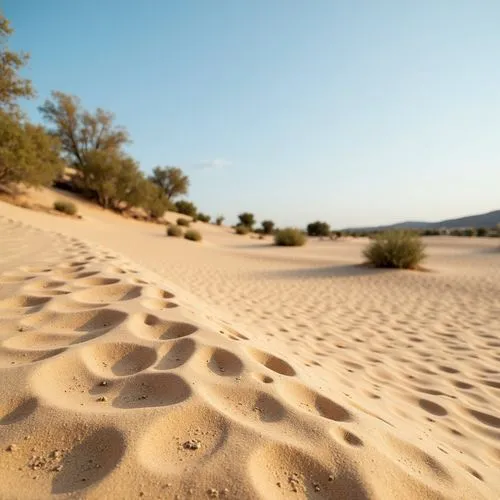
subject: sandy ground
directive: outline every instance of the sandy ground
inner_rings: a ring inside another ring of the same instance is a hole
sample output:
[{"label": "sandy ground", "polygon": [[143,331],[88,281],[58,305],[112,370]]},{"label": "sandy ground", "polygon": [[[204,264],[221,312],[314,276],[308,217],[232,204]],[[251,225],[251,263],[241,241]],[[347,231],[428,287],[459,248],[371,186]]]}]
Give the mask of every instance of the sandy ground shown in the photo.
[{"label": "sandy ground", "polygon": [[[43,498],[51,495],[93,498],[364,498],[498,498],[500,483],[500,240],[435,237],[427,239],[429,272],[379,271],[358,267],[366,241],[311,241],[303,248],[279,249],[267,242],[232,234],[228,228],[196,223],[204,238],[203,244],[165,237],[163,226],[128,220],[78,201],[82,220],[36,212],[0,203],[0,498]],[[49,203],[53,193],[44,191],[33,198]]]}]

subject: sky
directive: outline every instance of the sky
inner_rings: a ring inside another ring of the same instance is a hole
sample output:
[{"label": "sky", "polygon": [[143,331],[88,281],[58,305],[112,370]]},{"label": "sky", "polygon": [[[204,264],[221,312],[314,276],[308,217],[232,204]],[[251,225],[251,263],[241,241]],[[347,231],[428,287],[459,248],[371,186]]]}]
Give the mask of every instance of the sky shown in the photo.
[{"label": "sky", "polygon": [[147,173],[158,165],[178,165],[191,177],[190,197],[203,212],[234,222],[238,213],[251,210],[259,220],[272,218],[279,225],[303,225],[317,219],[328,221],[335,228],[391,223],[406,220],[436,220],[500,209],[500,2],[496,0],[345,1],[325,0],[87,0],[81,3],[64,0],[0,0],[0,7],[16,31],[10,42],[11,48],[29,51],[32,59],[23,74],[32,79],[39,97],[22,105],[33,121],[42,121],[37,108],[55,89],[80,96],[85,109],[101,107],[116,114],[116,123],[127,127],[134,142],[127,149]]}]

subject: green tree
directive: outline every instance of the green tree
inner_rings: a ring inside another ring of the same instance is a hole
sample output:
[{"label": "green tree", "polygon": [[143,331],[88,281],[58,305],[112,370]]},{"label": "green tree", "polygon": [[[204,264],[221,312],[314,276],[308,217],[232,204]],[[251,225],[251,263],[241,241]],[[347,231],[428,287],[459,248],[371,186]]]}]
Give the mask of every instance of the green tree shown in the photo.
[{"label": "green tree", "polygon": [[39,109],[44,119],[53,126],[51,133],[60,139],[63,150],[67,157],[68,161],[84,173],[90,162],[95,162],[95,153],[99,153],[99,159],[103,159],[103,153],[108,153],[113,156],[120,152],[122,147],[130,141],[128,133],[124,128],[114,125],[114,115],[99,108],[93,113],[83,109],[79,98],[59,91],[52,91],[52,99],[47,99]]},{"label": "green tree", "polygon": [[187,175],[185,175],[181,169],[177,167],[162,167],[158,166],[153,169],[153,174],[149,177],[150,181],[159,186],[164,192],[168,200],[171,200],[176,197],[181,195],[185,195],[188,193],[189,183],[189,179]]},{"label": "green tree", "polygon": [[14,52],[9,50],[7,44],[9,36],[14,32],[9,22],[1,12],[0,15],[0,110],[11,113],[19,113],[17,101],[20,98],[30,98],[34,97],[35,93],[30,80],[20,77],[19,72],[29,61],[29,54],[22,52]]},{"label": "green tree", "polygon": [[187,200],[178,200],[175,204],[175,205],[177,212],[187,216],[196,217],[197,213],[197,207],[191,202]]},{"label": "green tree", "polygon": [[16,115],[2,111],[0,111],[0,184],[21,183],[31,186],[50,185],[55,178],[61,173],[64,165],[60,157],[60,145],[57,139],[48,135],[42,127],[19,119]]},{"label": "green tree", "polygon": [[269,220],[265,220],[261,222],[262,228],[263,233],[268,235],[273,233],[274,227],[275,225],[273,221]]},{"label": "green tree", "polygon": [[307,225],[307,232],[309,236],[321,236],[325,237],[330,235],[331,231],[329,224],[325,222],[317,221]]},{"label": "green tree", "polygon": [[222,224],[225,219],[224,216],[218,216],[216,219],[216,225],[221,226],[219,225],[223,225]]},{"label": "green tree", "polygon": [[253,213],[245,212],[238,215],[239,221],[240,219],[240,224],[247,227],[251,230],[253,227],[256,221]]}]

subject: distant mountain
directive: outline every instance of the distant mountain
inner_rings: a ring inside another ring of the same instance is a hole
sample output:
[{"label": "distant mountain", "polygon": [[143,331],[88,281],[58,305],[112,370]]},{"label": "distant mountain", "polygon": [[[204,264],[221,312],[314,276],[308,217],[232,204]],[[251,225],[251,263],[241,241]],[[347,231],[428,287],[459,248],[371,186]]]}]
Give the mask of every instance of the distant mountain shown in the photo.
[{"label": "distant mountain", "polygon": [[492,228],[500,223],[500,210],[497,210],[487,213],[446,220],[435,222],[411,221],[407,221],[390,225],[386,225],[367,227],[347,228],[346,231],[377,231],[391,229],[433,229],[446,228],[450,229],[461,228],[480,228],[478,227]]}]

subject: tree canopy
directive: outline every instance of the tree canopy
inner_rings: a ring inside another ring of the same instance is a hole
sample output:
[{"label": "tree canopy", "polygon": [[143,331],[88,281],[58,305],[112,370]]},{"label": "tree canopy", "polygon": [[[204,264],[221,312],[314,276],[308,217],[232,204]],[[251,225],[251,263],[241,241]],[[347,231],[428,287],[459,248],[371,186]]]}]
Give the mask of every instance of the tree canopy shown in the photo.
[{"label": "tree canopy", "polygon": [[50,185],[53,180],[62,170],[64,165],[60,158],[60,146],[57,139],[47,135],[43,127],[26,122],[21,121],[13,115],[0,110],[0,183],[5,185],[22,182],[28,186]]},{"label": "tree canopy", "polygon": [[153,173],[149,178],[149,180],[161,188],[169,201],[176,197],[181,195],[185,195],[188,193],[189,183],[189,179],[180,168],[167,166],[165,167],[158,166],[153,169]]},{"label": "tree canopy", "polygon": [[123,146],[130,142],[128,132],[122,127],[114,125],[114,114],[99,108],[93,113],[83,109],[79,98],[75,96],[54,90],[51,94],[52,99],[47,99],[39,109],[44,119],[52,125],[51,133],[59,138],[64,152],[69,162],[77,168],[84,170],[88,163],[87,158],[93,158],[94,153],[99,152],[114,154],[120,151]]},{"label": "tree canopy", "polygon": [[251,229],[255,223],[255,218],[253,213],[245,212],[238,215],[239,221],[240,219],[240,224]]},{"label": "tree canopy", "polygon": [[330,235],[331,231],[330,225],[328,223],[319,221],[315,221],[307,225],[307,232],[309,236],[321,236],[326,237]]},{"label": "tree canopy", "polygon": [[23,78],[19,75],[19,71],[26,65],[29,60],[29,54],[22,52],[14,52],[9,50],[7,44],[9,36],[14,32],[9,22],[0,11],[0,110],[7,112],[16,112],[19,110],[17,102],[18,98],[33,98],[35,94],[31,81]]}]

